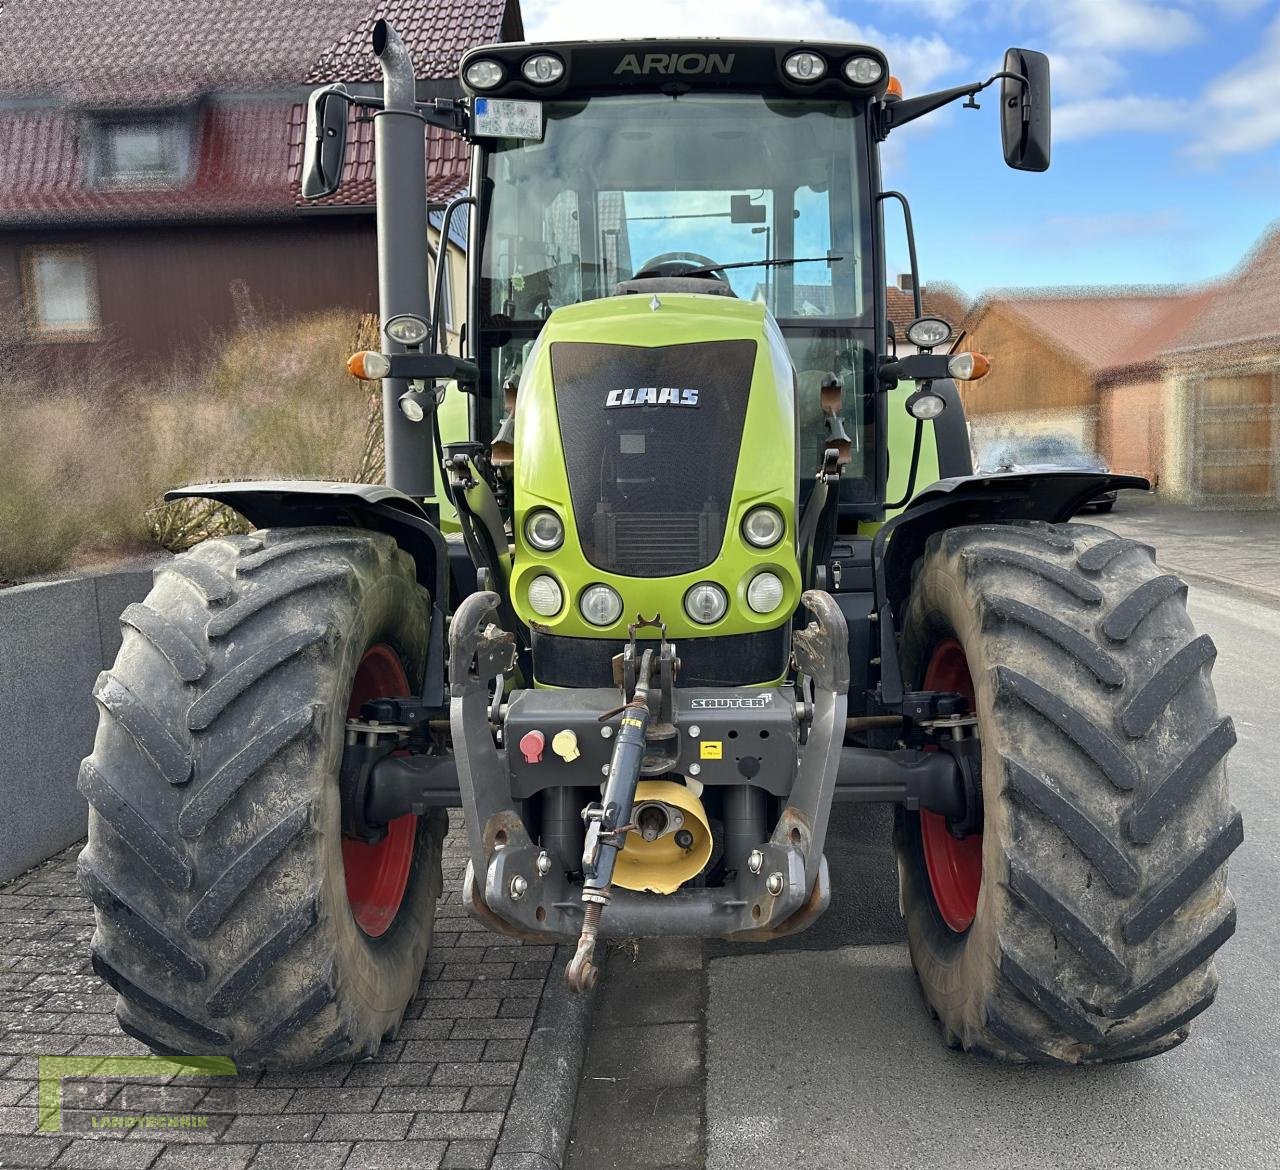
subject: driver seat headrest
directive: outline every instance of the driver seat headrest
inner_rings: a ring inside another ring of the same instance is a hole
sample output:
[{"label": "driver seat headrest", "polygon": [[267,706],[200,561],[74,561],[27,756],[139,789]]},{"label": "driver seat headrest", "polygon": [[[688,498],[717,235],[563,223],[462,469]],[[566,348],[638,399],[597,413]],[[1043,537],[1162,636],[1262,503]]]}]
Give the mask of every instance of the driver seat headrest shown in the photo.
[{"label": "driver seat headrest", "polygon": [[736,296],[731,286],[725,281],[712,277],[652,276],[628,279],[618,282],[615,286],[614,295],[644,294],[664,292],[697,293],[732,297]]}]

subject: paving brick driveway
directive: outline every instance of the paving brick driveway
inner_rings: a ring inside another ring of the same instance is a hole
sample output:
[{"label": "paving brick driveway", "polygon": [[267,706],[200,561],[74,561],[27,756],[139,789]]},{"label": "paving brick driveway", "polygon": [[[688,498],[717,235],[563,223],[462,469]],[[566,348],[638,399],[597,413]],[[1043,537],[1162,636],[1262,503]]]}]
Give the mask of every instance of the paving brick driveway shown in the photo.
[{"label": "paving brick driveway", "polygon": [[[490,1167],[556,948],[525,945],[490,933],[467,916],[458,899],[466,852],[460,818],[454,813],[444,855],[444,896],[437,910],[435,940],[421,987],[396,1042],[384,1045],[373,1061],[332,1065],[312,1072],[115,1080],[102,1076],[63,1082],[62,1133],[38,1134],[37,1055],[140,1056],[148,1050],[119,1031],[113,1012],[115,995],[89,969],[88,948],[93,929],[92,908],[75,881],[76,845],[0,889],[0,1167],[74,1167],[131,1170],[199,1170],[210,1168],[377,1170]],[[200,1128],[102,1128],[104,1111],[115,1117],[207,1118]]]}]

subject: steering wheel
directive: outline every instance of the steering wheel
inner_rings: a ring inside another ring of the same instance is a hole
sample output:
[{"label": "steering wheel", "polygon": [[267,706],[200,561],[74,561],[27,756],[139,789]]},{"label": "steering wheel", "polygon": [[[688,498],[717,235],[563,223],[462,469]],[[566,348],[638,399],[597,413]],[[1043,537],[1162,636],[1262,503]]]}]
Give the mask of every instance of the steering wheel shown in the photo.
[{"label": "steering wheel", "polygon": [[[705,255],[689,251],[675,251],[657,255],[648,260],[635,273],[632,279],[641,279],[655,277],[681,277],[689,272],[717,268],[717,262]],[[709,278],[728,283],[722,273],[714,272],[709,274]]]}]

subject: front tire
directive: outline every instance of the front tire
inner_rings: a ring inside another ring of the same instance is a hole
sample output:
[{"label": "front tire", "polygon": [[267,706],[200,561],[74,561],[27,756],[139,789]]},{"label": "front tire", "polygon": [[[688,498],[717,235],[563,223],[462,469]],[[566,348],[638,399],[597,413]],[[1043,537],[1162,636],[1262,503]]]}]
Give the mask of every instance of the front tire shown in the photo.
[{"label": "front tire", "polygon": [[1190,1021],[1212,1003],[1217,983],[1212,956],[1235,929],[1235,909],[1226,885],[1226,858],[1243,838],[1241,818],[1229,804],[1223,758],[1235,740],[1230,719],[1219,718],[1208,674],[1215,650],[1208,637],[1197,637],[1185,610],[1185,584],[1155,567],[1148,549],[1093,526],[1028,524],[959,528],[933,536],[922,559],[904,621],[903,672],[915,684],[962,691],[957,670],[938,672],[948,644],[957,648],[971,686],[982,744],[983,835],[955,843],[956,881],[949,886],[942,861],[950,849],[923,814],[899,812],[896,839],[910,951],[927,1002],[949,1044],[1017,1061],[1094,1062],[1135,1059],[1165,1051],[1185,1039]]},{"label": "front tire", "polygon": [[124,611],[125,638],[114,667],[100,676],[94,692],[102,713],[93,753],[81,766],[80,786],[90,803],[89,841],[79,860],[80,879],[97,907],[92,966],[118,992],[117,1013],[123,1030],[162,1054],[231,1056],[239,1067],[302,1067],[371,1055],[398,1027],[426,960],[438,892],[445,814],[401,818],[378,847],[343,838],[338,777],[346,719],[366,699],[387,693],[416,694],[426,659],[430,604],[409,559],[388,536],[337,528],[267,530],[201,545],[161,567],[147,600]]}]

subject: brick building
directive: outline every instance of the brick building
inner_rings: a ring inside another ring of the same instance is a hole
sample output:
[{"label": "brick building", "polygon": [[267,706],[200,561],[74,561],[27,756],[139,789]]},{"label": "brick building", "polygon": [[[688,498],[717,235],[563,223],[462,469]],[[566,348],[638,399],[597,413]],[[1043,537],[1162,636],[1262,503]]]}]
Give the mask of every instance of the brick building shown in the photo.
[{"label": "brick building", "polygon": [[[344,188],[319,206],[298,197],[305,96],[314,85],[341,79],[358,92],[380,79],[368,38],[375,18],[390,18],[415,54],[420,98],[454,94],[458,58],[470,44],[523,37],[518,0],[334,0],[264,4],[257,0],[14,0],[0,7],[0,317],[20,324],[20,340],[44,366],[82,361],[87,348],[106,345],[132,359],[161,359],[197,346],[252,313],[266,319],[339,307],[358,312],[376,309],[372,123],[352,118]],[[470,156],[461,138],[432,130],[429,137],[428,194],[437,205],[465,187]]]},{"label": "brick building", "polygon": [[983,381],[961,387],[976,455],[992,444],[1031,432],[1069,435],[1087,449],[1097,450],[1114,470],[1144,475],[1166,494],[1202,507],[1280,507],[1280,228],[1272,228],[1233,274],[1217,282],[1193,289],[1098,289],[1003,291],[982,296],[967,316],[964,344],[992,357],[992,371]]}]

